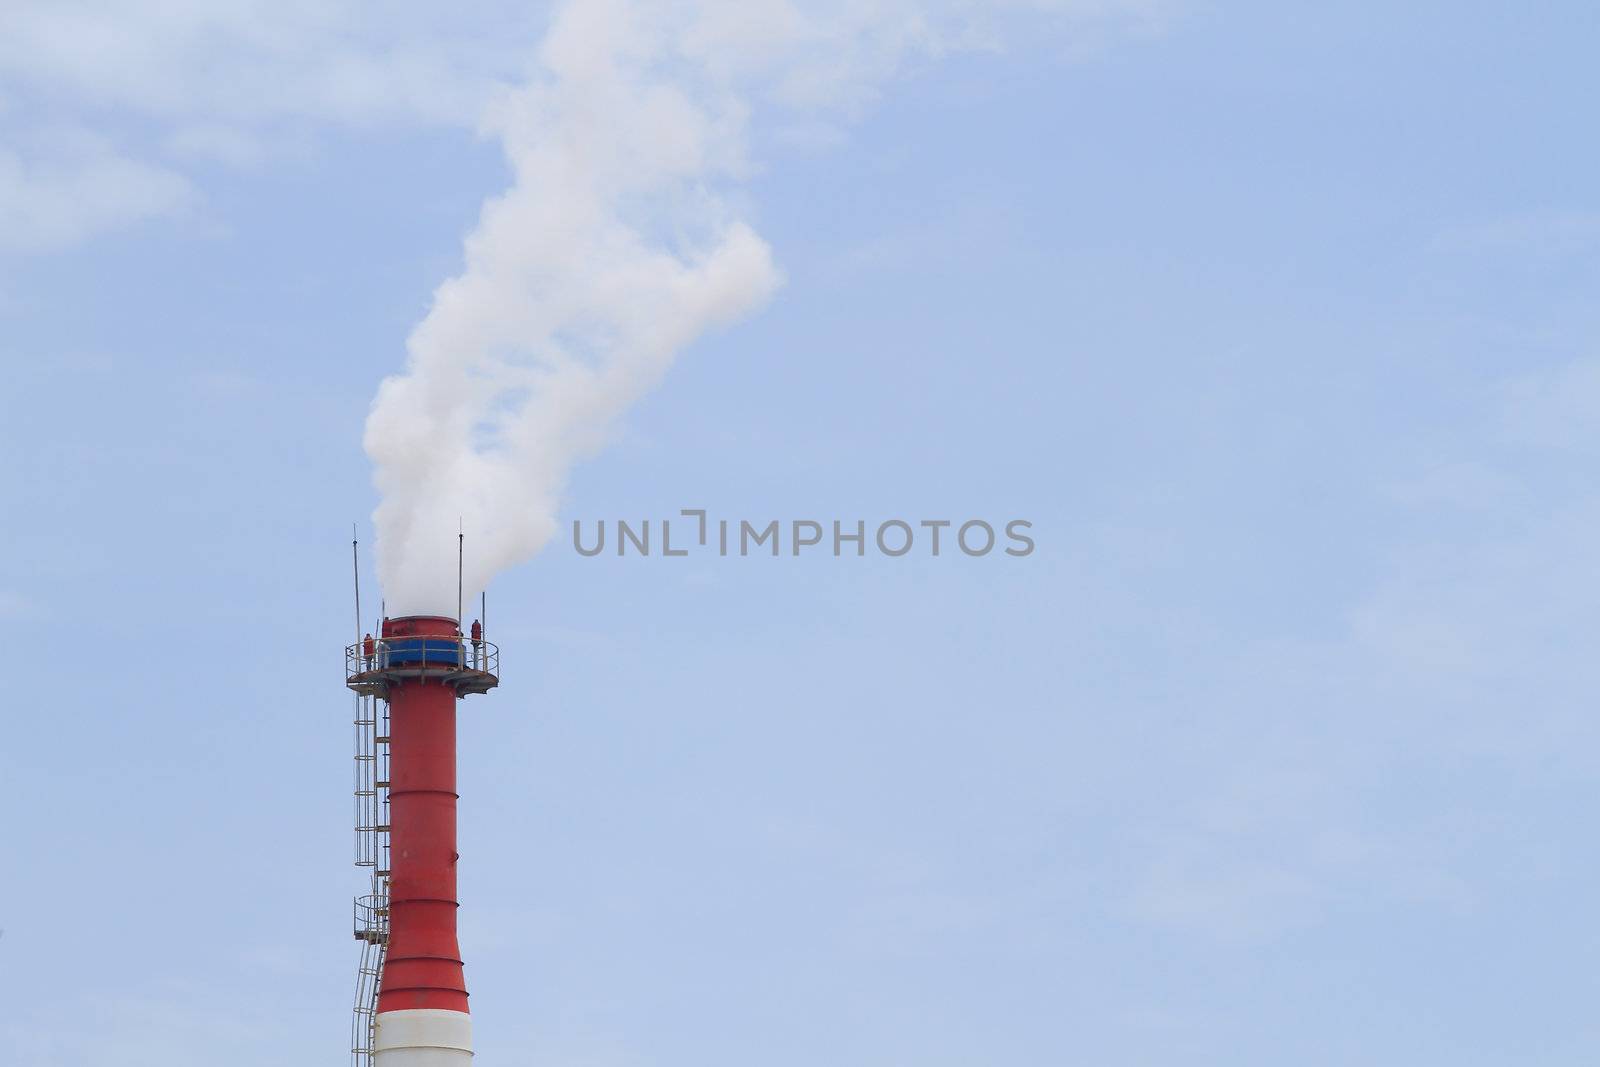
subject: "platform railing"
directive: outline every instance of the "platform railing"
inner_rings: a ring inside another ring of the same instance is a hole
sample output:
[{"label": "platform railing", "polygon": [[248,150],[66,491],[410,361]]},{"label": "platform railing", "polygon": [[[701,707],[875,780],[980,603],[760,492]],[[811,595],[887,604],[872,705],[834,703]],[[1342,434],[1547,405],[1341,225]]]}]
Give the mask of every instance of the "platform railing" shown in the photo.
[{"label": "platform railing", "polygon": [[347,683],[397,670],[444,671],[468,671],[499,677],[499,648],[490,641],[442,635],[411,635],[384,639],[374,638],[371,652],[366,651],[365,640],[345,647],[345,666]]},{"label": "platform railing", "polygon": [[355,898],[353,909],[353,933],[355,938],[370,943],[386,943],[389,929],[389,897],[385,894],[369,894]]}]

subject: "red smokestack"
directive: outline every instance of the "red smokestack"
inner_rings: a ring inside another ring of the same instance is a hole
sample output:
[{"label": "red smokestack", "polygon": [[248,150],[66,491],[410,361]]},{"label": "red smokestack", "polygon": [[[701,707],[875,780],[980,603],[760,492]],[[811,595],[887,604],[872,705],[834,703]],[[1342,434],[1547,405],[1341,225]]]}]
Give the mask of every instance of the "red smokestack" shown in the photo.
[{"label": "red smokestack", "polygon": [[[389,686],[390,724],[390,835],[392,859],[388,948],[381,978],[378,1012],[429,1007],[467,1013],[468,1001],[457,935],[457,890],[456,689],[444,680],[424,674],[394,680]],[[455,619],[418,616],[386,621],[382,635],[393,659],[407,648],[425,642],[403,642],[401,638],[442,638],[442,651],[452,657],[461,640]]]}]

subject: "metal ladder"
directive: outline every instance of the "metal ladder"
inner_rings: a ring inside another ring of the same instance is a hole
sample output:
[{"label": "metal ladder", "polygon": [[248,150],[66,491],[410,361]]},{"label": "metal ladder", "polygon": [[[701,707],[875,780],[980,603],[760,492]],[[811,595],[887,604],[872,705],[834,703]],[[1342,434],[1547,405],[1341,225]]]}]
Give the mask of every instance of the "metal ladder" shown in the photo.
[{"label": "metal ladder", "polygon": [[377,1000],[388,938],[390,857],[389,820],[389,710],[387,701],[379,696],[357,694],[355,698],[354,733],[355,865],[371,870],[370,893],[355,898],[353,934],[362,944],[353,1012],[351,1045],[352,1067],[371,1067],[373,1061]]}]

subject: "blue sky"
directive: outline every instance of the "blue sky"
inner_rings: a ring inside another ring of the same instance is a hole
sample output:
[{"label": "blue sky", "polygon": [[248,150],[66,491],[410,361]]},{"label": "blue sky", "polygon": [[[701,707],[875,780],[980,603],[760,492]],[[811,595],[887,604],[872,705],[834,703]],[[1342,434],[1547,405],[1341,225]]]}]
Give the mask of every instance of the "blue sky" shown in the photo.
[{"label": "blue sky", "polygon": [[[481,1063],[640,1065],[1580,1064],[1597,1056],[1594,801],[1600,356],[1592,12],[1585,6],[1174,4],[1101,20],[1013,13],[996,48],[915,61],[816,121],[753,115],[754,170],[735,193],[786,278],[766,309],[697,341],[570,483],[561,520],[656,519],[695,506],[732,519],[1031,519],[1039,548],[1029,557],[583,559],[564,534],[489,590],[505,684],[462,707],[462,936]],[[0,1059],[25,1066],[341,1062],[357,953],[349,934],[349,701],[338,670],[350,629],[348,530],[376,505],[361,423],[485,200],[509,181],[497,147],[464,116],[478,78],[516,77],[543,17],[481,8],[449,34],[290,7],[282,27],[243,4],[217,30],[190,9],[132,39],[129,52],[0,50],[0,443],[0,634],[13,655],[0,760]],[[324,74],[367,56],[456,72],[410,103]],[[272,104],[216,103],[231,83],[266,92]]]}]

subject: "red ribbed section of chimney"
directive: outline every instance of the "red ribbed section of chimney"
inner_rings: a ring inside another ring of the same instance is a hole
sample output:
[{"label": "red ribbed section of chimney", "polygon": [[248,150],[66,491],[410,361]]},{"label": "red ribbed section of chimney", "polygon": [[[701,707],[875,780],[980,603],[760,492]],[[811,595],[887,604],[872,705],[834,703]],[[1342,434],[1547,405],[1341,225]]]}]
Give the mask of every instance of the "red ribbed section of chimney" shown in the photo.
[{"label": "red ribbed section of chimney", "polygon": [[[391,856],[389,938],[381,979],[378,1006],[379,1013],[412,1009],[440,1009],[467,1013],[468,1000],[457,933],[457,893],[456,688],[442,677],[423,675],[396,679],[389,684],[389,800]],[[426,642],[406,642],[406,638],[441,638],[460,642],[457,620],[443,617],[415,616],[384,621],[383,639],[392,647],[428,646]]]}]

